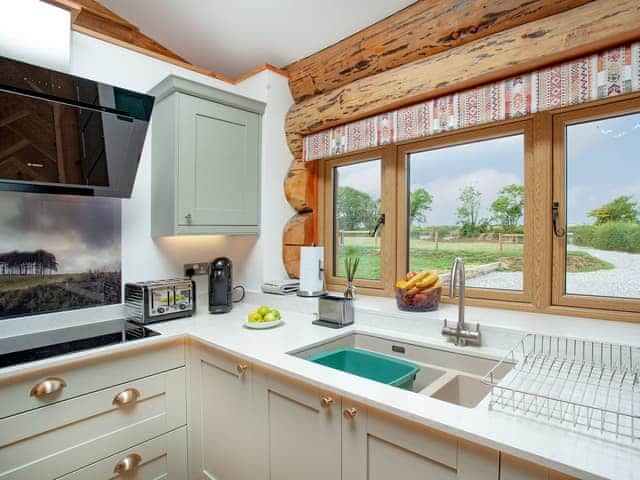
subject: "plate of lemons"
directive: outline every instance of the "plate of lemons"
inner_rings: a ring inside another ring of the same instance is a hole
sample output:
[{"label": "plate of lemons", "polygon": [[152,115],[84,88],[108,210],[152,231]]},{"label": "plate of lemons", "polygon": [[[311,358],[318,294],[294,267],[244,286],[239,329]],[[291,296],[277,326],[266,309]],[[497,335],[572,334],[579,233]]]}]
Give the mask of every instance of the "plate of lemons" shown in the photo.
[{"label": "plate of lemons", "polygon": [[262,306],[248,314],[247,319],[244,324],[245,328],[256,329],[266,329],[275,327],[283,323],[280,312],[277,309],[266,306]]}]

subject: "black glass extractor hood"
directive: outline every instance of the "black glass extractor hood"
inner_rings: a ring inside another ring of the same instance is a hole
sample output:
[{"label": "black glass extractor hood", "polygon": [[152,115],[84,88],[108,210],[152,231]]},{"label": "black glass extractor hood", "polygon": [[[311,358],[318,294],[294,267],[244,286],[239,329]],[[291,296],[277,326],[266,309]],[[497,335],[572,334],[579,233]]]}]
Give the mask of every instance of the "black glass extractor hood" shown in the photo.
[{"label": "black glass extractor hood", "polygon": [[128,198],[131,194],[153,106],[154,97],[6,58],[0,56],[0,190],[47,193],[103,196]]}]

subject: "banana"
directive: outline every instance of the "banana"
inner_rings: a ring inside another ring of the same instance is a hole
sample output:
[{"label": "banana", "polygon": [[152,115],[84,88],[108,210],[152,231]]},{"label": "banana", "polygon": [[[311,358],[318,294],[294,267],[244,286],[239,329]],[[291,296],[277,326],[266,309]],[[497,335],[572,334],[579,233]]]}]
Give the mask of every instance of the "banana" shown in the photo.
[{"label": "banana", "polygon": [[430,271],[426,277],[421,281],[416,284],[417,287],[422,290],[429,288],[430,288],[439,280],[439,276],[437,272],[438,271]]},{"label": "banana", "polygon": [[420,273],[419,273],[412,278],[407,282],[406,289],[410,289],[416,286],[417,284],[425,279],[429,273],[429,271],[425,271]]}]

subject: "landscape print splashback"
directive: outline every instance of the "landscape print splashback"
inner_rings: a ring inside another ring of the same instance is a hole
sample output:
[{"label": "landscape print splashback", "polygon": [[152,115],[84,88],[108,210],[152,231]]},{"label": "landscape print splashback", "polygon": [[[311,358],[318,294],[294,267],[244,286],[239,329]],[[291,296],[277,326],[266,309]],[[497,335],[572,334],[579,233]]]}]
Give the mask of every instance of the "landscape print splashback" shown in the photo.
[{"label": "landscape print splashback", "polygon": [[10,317],[120,303],[121,299],[121,200],[109,198],[28,194],[9,192],[0,192],[0,318]]}]

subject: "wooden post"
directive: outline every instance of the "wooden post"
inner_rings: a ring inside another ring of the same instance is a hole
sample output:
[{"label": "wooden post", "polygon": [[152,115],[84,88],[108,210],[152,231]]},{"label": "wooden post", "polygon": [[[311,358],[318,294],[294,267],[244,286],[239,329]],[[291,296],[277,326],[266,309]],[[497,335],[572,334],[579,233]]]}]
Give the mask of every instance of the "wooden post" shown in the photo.
[{"label": "wooden post", "polygon": [[436,230],[434,234],[435,240],[435,249],[437,250],[439,246],[439,232]]},{"label": "wooden post", "polygon": [[501,233],[499,233],[499,250],[501,254],[503,251],[503,234]]}]

